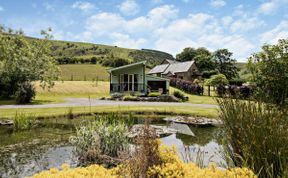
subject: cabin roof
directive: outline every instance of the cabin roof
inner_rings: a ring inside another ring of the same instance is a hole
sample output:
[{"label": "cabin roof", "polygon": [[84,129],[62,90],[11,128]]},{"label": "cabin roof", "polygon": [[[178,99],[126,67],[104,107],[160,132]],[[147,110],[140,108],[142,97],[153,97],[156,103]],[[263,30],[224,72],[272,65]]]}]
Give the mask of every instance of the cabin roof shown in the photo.
[{"label": "cabin roof", "polygon": [[107,70],[109,73],[113,71],[117,71],[118,70],[127,68],[139,65],[145,65],[146,63],[146,61],[141,61],[139,62],[138,62],[126,65],[114,68],[109,69]]}]

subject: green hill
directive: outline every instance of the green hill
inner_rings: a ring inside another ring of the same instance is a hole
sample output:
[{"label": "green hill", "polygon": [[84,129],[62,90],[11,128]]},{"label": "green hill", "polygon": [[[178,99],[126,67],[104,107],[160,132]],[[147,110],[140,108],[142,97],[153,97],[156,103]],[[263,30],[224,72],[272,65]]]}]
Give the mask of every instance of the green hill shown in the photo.
[{"label": "green hill", "polygon": [[[134,49],[122,48],[122,47],[97,44],[78,42],[65,41],[51,40],[53,56],[55,57],[60,64],[70,64],[91,63],[92,57],[97,63],[101,63],[107,60],[111,60],[119,58],[126,60],[130,63],[139,61],[143,60],[147,60],[147,67],[153,67],[161,63],[165,59],[174,59],[173,55],[160,51],[153,50],[147,49],[140,49],[142,50]],[[39,39],[28,37],[31,40],[39,40]]]}]

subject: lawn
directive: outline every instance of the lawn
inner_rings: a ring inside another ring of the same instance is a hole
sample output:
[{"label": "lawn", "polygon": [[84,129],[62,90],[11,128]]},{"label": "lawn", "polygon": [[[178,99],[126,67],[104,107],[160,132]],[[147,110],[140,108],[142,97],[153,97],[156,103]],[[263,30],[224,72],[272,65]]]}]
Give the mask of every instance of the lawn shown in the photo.
[{"label": "lawn", "polygon": [[[172,95],[174,91],[178,91],[182,92],[185,96],[188,96],[189,100],[186,102],[197,104],[217,104],[214,98],[210,96],[201,96],[189,94],[182,91],[176,88],[170,87],[169,91],[171,95]],[[213,93],[215,92],[210,92]]]},{"label": "lawn", "polygon": [[126,113],[130,113],[134,112],[140,114],[150,114],[152,113],[166,115],[176,115],[174,114],[183,115],[188,115],[208,117],[213,118],[217,118],[218,114],[217,109],[213,108],[189,107],[191,106],[156,106],[158,107],[152,106],[137,106],[135,103],[135,106],[104,106],[82,107],[74,107],[66,108],[68,107],[58,108],[51,108],[21,109],[0,109],[0,114],[1,112],[0,118],[13,118],[16,114],[22,113],[31,114],[34,116],[44,117],[46,116],[55,117],[66,116],[71,110],[74,114],[97,113],[106,113],[113,112]]},{"label": "lawn", "polygon": [[98,81],[108,81],[109,77],[109,75],[107,71],[107,68],[102,66],[98,64],[67,64],[65,65],[59,65],[61,72],[61,80],[66,81],[96,81],[98,78]]}]

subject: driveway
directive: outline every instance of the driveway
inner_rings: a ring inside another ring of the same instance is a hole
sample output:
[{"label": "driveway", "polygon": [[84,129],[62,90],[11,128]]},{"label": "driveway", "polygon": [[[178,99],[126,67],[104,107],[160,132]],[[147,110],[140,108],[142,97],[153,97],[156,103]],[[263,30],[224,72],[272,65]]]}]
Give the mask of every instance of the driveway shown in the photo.
[{"label": "driveway", "polygon": [[24,108],[48,108],[67,107],[88,106],[189,106],[194,107],[211,108],[215,108],[219,107],[217,105],[209,104],[199,104],[187,103],[167,102],[156,102],[128,101],[112,101],[108,100],[90,99],[91,100],[84,98],[67,98],[64,103],[49,104],[29,105],[1,105],[0,108],[1,109]]}]

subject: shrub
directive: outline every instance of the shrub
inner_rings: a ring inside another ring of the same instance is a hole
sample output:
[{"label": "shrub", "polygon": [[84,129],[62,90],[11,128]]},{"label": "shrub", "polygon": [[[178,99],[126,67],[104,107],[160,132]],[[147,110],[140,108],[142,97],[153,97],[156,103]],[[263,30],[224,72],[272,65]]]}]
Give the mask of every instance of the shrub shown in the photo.
[{"label": "shrub", "polygon": [[161,95],[161,93],[159,92],[152,92],[148,94],[148,97],[157,97]]},{"label": "shrub", "polygon": [[125,59],[121,58],[116,58],[112,57],[114,58],[107,59],[103,61],[102,60],[102,65],[112,67],[118,67],[129,64],[129,61]]},{"label": "shrub", "polygon": [[205,85],[215,86],[220,85],[227,85],[229,82],[226,77],[226,76],[222,74],[218,74],[216,75],[210,76],[212,77],[206,80],[205,81]]},{"label": "shrub", "polygon": [[15,94],[15,98],[17,103],[31,103],[31,102],[35,96],[36,94],[36,92],[34,86],[29,82],[23,82],[25,83],[21,83],[17,89],[16,93]]},{"label": "shrub", "polygon": [[189,81],[182,80],[174,78],[170,78],[170,85],[184,91],[188,93],[200,95],[203,95],[204,91],[204,88],[200,85],[196,83],[195,84]]},{"label": "shrub", "polygon": [[177,98],[181,99],[182,101],[186,101],[188,97],[185,96],[182,92],[175,90],[173,93],[173,95]]},{"label": "shrub", "polygon": [[286,110],[280,110],[262,103],[253,101],[247,101],[225,98],[217,100],[220,106],[220,118],[223,122],[224,126],[224,131],[223,135],[227,141],[227,147],[228,153],[233,163],[237,166],[248,166],[254,173],[260,173],[259,177],[283,177],[287,176],[288,152],[288,115]]},{"label": "shrub", "polygon": [[129,95],[128,96],[124,96],[123,99],[125,101],[139,101],[138,97],[137,96],[133,96]]},{"label": "shrub", "polygon": [[97,62],[97,58],[96,57],[92,57],[91,60],[91,64],[96,64]]}]

